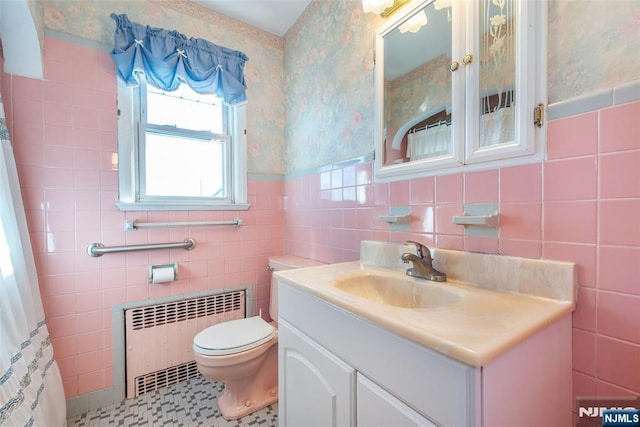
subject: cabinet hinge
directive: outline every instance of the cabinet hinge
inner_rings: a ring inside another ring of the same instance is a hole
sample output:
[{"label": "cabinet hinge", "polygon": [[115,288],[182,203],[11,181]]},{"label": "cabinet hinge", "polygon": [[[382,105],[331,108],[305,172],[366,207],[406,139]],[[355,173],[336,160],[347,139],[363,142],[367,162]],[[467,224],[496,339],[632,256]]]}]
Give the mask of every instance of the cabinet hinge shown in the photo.
[{"label": "cabinet hinge", "polygon": [[544,104],[540,103],[534,109],[534,125],[535,125],[540,128],[543,126],[544,122]]}]

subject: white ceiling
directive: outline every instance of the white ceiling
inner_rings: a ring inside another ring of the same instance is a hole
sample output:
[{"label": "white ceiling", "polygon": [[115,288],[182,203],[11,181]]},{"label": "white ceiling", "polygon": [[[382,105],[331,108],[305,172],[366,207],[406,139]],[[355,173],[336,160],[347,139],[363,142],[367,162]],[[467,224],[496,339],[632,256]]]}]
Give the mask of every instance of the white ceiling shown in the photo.
[{"label": "white ceiling", "polygon": [[[429,18],[431,23],[417,34],[406,33],[399,37],[386,37],[385,44],[385,79],[393,80],[442,53],[446,53],[445,47],[451,46],[451,25],[447,18],[447,13],[445,9],[443,18],[438,16]],[[195,3],[273,34],[282,37],[295,23],[312,0],[190,0]],[[436,20],[443,22],[436,25]],[[435,12],[431,11],[429,15]]]},{"label": "white ceiling", "polygon": [[282,37],[287,31],[297,20],[301,14],[312,0],[191,0],[195,3],[263,30],[278,36]]}]

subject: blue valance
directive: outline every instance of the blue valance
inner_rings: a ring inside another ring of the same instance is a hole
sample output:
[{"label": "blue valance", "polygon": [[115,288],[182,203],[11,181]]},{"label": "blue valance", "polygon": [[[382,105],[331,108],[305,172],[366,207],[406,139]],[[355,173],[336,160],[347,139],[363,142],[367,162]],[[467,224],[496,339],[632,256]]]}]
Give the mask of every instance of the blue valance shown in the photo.
[{"label": "blue valance", "polygon": [[114,37],[114,48],[111,54],[119,74],[128,85],[139,85],[139,73],[144,73],[148,82],[164,90],[171,91],[176,89],[182,82],[186,82],[197,93],[214,93],[221,97],[226,104],[237,104],[246,101],[246,85],[244,75],[244,65],[248,58],[244,53],[216,45],[203,39],[187,37],[179,32],[150,27],[129,21],[126,14],[113,14],[109,15],[117,22]]}]

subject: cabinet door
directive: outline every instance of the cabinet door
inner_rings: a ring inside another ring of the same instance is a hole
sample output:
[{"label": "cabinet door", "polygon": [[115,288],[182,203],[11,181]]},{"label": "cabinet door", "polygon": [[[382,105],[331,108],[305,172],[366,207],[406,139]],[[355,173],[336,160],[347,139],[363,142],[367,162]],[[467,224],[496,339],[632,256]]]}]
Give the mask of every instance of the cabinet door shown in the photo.
[{"label": "cabinet door", "polygon": [[382,165],[391,167],[389,172],[393,173],[393,166],[401,165],[405,168],[414,169],[427,168],[431,169],[461,165],[464,159],[464,73],[458,70],[461,66],[452,61],[464,53],[464,7],[456,2],[443,3],[423,0],[407,6],[406,16],[390,19],[376,36],[376,52],[379,56],[376,65],[377,90],[382,104],[378,106],[379,133],[384,136],[384,149],[382,153]]},{"label": "cabinet door", "polygon": [[535,2],[523,0],[480,0],[467,2],[467,35],[466,50],[463,60],[467,82],[465,163],[475,163],[521,156],[536,153],[536,146],[543,143],[544,131],[534,126],[534,110],[537,104],[545,101],[545,94],[543,59],[546,52],[540,35],[545,32],[544,19],[544,2]]},{"label": "cabinet door", "polygon": [[386,427],[390,426],[399,427],[435,427],[437,426],[373,382],[362,375],[358,373],[357,378],[357,427]]},{"label": "cabinet door", "polygon": [[354,426],[354,394],[355,370],[340,360],[280,318],[279,326],[279,427],[343,427]]}]

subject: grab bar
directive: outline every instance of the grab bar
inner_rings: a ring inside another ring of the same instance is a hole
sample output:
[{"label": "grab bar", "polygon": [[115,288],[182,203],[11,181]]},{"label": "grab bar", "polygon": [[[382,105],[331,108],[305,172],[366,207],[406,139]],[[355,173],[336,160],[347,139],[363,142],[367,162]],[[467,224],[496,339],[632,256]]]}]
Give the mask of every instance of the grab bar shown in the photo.
[{"label": "grab bar", "polygon": [[110,253],[133,251],[164,249],[182,249],[191,250],[195,248],[196,244],[195,239],[188,237],[183,242],[167,243],[153,244],[133,245],[117,246],[107,247],[100,243],[93,243],[88,246],[87,251],[88,255],[92,257],[99,257],[105,254]]},{"label": "grab bar", "polygon": [[156,222],[148,223],[138,222],[135,220],[125,220],[125,230],[128,231],[143,228],[152,228],[175,227],[211,226],[226,225],[231,225],[235,227],[239,227],[243,225],[243,220],[240,218],[235,218],[231,221],[189,221],[179,222],[175,221],[171,222]]}]

